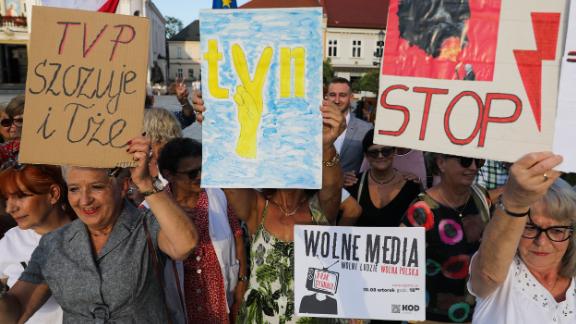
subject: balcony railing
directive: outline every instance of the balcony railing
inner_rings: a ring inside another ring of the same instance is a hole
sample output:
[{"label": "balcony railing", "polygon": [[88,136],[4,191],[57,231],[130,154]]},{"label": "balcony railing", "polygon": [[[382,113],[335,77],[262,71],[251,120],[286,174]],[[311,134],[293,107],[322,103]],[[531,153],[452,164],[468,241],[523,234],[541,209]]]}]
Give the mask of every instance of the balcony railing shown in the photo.
[{"label": "balcony railing", "polygon": [[24,16],[1,16],[0,14],[0,27],[18,27],[23,28],[27,27],[27,18]]}]

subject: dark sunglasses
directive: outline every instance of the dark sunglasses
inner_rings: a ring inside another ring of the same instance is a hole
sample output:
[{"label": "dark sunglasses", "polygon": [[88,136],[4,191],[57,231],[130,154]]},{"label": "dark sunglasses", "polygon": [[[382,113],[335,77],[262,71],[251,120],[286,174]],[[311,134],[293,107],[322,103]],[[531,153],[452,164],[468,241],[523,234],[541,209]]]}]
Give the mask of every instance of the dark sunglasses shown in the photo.
[{"label": "dark sunglasses", "polygon": [[187,174],[187,175],[190,180],[194,180],[195,179],[200,175],[201,171],[202,168],[200,167],[198,168],[183,172],[175,172],[178,174]]},{"label": "dark sunglasses", "polygon": [[387,158],[391,156],[396,152],[396,148],[394,147],[385,147],[379,149],[367,150],[366,154],[371,157],[373,158],[377,158],[381,155],[382,157]]},{"label": "dark sunglasses", "polygon": [[464,157],[450,155],[446,155],[446,158],[456,159],[459,160],[460,165],[464,168],[468,168],[473,164],[471,163],[475,162],[477,168],[479,169],[483,167],[486,161],[483,159],[479,159]]},{"label": "dark sunglasses", "polygon": [[16,119],[10,118],[6,118],[8,119],[3,119],[0,121],[0,125],[4,127],[9,127],[13,124],[18,127],[22,127],[23,123],[23,118],[14,118]]}]

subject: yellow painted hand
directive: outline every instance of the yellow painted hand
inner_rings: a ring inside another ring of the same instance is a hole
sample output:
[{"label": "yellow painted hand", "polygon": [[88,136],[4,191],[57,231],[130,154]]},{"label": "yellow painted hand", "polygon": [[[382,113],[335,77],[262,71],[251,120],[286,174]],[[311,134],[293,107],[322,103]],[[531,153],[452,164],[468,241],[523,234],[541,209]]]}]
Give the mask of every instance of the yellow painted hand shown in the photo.
[{"label": "yellow painted hand", "polygon": [[238,86],[234,98],[238,111],[238,118],[240,125],[240,133],[236,148],[236,152],[240,157],[252,159],[256,158],[257,144],[257,134],[263,109],[263,103],[261,90],[255,89],[251,89],[254,91],[249,91],[243,86]]},{"label": "yellow painted hand", "polygon": [[272,48],[265,48],[257,65],[253,80],[251,79],[248,69],[248,65],[242,48],[235,43],[232,47],[232,57],[233,63],[242,84],[241,86],[237,86],[234,98],[238,111],[238,118],[240,125],[240,135],[237,143],[236,152],[240,157],[251,159],[255,159],[257,150],[257,134],[263,110],[263,89],[268,71],[271,63],[273,51]]}]

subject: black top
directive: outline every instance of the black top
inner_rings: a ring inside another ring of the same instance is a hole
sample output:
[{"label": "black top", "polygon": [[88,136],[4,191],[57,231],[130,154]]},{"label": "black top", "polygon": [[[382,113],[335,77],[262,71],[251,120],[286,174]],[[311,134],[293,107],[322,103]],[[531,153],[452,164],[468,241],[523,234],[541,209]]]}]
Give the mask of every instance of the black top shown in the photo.
[{"label": "black top", "polygon": [[[381,208],[376,208],[370,198],[368,180],[369,175],[367,174],[364,180],[364,183],[359,203],[363,210],[355,225],[361,227],[398,227],[403,216],[409,206],[417,197],[421,190],[420,184],[412,181],[407,181],[396,196],[386,205]],[[359,181],[349,189],[350,195],[357,199],[359,186],[361,181]],[[360,180],[363,174],[359,175]]]}]

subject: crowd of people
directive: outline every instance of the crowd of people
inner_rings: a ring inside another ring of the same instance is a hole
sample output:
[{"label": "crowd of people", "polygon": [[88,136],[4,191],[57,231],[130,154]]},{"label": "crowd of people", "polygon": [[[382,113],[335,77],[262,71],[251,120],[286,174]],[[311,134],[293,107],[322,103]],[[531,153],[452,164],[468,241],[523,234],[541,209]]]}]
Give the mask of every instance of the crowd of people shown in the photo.
[{"label": "crowd of people", "polygon": [[576,319],[576,236],[576,192],[553,170],[563,158],[548,152],[530,153],[512,164],[444,154],[417,152],[373,143],[373,125],[351,110],[352,92],[348,80],[336,77],[329,85],[320,108],[323,120],[322,185],[320,190],[288,189],[201,189],[202,147],[199,141],[182,137],[182,128],[204,120],[206,108],[200,94],[195,92],[190,103],[187,87],[181,82],[176,92],[183,109],[175,113],[153,107],[153,100],[147,101],[142,134],[126,144],[138,166],[128,169],[100,169],[71,166],[23,165],[16,163],[24,110],[24,96],[15,97],[1,113],[0,132],[4,141],[0,148],[2,166],[0,176],[0,274],[8,277],[0,287],[0,323],[322,323],[363,322],[359,320],[305,318],[294,316],[294,225],[334,225],[373,227],[424,227],[426,234],[426,323],[573,323]]}]

